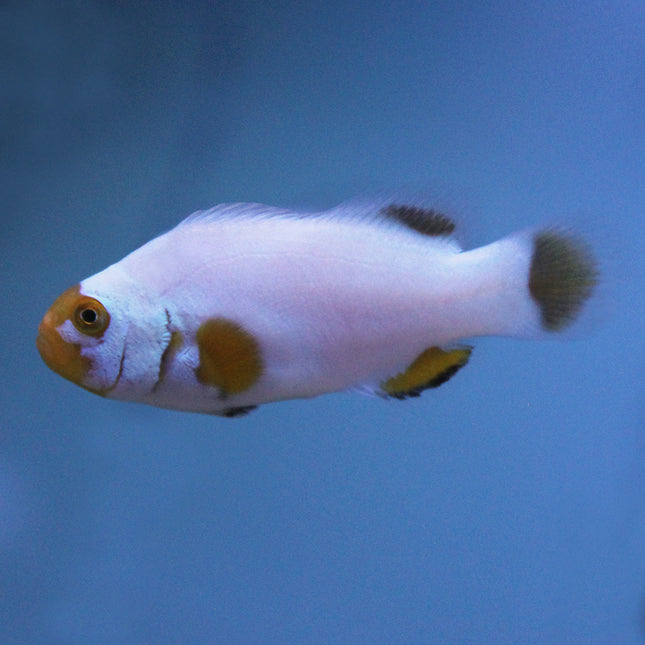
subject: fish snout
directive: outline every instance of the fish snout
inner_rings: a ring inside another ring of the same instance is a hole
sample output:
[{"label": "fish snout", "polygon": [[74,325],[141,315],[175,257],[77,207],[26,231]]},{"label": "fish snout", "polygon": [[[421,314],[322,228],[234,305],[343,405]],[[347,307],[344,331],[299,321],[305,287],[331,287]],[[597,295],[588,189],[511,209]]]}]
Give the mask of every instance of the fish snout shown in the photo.
[{"label": "fish snout", "polygon": [[50,309],[44,317],[39,326],[36,341],[36,346],[41,357],[48,367],[61,376],[80,386],[85,387],[85,379],[91,363],[89,359],[81,354],[81,348],[80,344],[68,342],[63,338],[55,327],[54,316]]}]

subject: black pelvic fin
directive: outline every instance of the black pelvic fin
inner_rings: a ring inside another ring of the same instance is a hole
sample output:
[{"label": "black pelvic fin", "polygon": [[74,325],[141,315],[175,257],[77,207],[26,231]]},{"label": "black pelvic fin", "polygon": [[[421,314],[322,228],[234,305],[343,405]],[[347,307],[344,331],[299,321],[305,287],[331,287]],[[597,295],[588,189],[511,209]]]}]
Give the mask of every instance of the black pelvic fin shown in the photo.
[{"label": "black pelvic fin", "polygon": [[257,408],[259,406],[241,406],[237,407],[233,407],[227,408],[220,413],[221,416],[228,418],[234,418],[244,416]]}]

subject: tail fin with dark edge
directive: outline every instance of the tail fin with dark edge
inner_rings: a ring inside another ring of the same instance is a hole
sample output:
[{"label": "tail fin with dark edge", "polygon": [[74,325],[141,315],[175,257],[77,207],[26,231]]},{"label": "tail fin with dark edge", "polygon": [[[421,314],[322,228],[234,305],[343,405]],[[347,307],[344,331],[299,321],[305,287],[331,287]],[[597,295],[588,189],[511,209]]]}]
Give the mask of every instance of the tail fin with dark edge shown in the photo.
[{"label": "tail fin with dark edge", "polygon": [[529,274],[529,290],[532,297],[539,307],[543,329],[555,332],[563,329],[574,322],[582,307],[593,291],[598,282],[599,274],[596,262],[590,250],[579,240],[565,232],[554,230],[546,230],[535,234],[533,240],[533,250]]}]

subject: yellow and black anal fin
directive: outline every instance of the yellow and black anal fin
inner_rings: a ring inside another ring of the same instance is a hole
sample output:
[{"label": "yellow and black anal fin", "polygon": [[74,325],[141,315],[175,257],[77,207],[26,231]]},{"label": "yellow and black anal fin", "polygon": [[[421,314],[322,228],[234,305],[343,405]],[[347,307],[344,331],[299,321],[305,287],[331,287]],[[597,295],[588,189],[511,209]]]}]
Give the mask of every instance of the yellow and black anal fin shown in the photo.
[{"label": "yellow and black anal fin", "polygon": [[384,382],[381,387],[383,392],[387,395],[401,400],[410,397],[418,397],[424,389],[437,387],[449,380],[457,371],[467,363],[473,347],[461,347],[456,349],[444,351],[438,347],[430,347],[419,355],[406,370]]}]

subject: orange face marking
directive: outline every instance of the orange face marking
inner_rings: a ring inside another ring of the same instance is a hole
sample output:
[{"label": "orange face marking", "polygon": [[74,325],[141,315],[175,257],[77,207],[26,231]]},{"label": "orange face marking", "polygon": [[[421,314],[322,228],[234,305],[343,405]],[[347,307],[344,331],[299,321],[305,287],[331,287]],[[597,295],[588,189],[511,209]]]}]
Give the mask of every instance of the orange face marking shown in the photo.
[{"label": "orange face marking", "polygon": [[[54,302],[39,325],[36,346],[45,364],[56,373],[78,385],[98,394],[103,392],[86,386],[85,381],[92,362],[82,355],[80,344],[71,343],[62,338],[56,329],[67,320],[71,320],[78,329],[80,324],[86,334],[92,336],[102,336],[109,323],[109,315],[101,303],[94,299],[80,294],[80,285],[75,285],[62,293]],[[92,316],[89,311],[95,312],[96,317]]]},{"label": "orange face marking", "polygon": [[201,324],[196,335],[200,362],[195,374],[200,383],[220,388],[224,395],[236,394],[246,390],[256,383],[262,372],[262,363],[259,345],[253,336],[236,323],[224,318],[212,318]]}]

